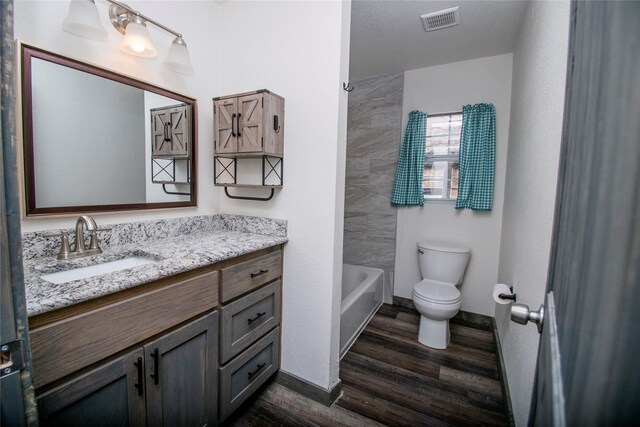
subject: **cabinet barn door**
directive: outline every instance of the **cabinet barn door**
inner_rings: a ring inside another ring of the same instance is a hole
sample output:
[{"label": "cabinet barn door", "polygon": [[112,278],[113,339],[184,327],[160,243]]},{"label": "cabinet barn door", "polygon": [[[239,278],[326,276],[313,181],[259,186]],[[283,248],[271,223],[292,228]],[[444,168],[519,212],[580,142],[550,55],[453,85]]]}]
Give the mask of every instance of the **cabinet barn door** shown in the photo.
[{"label": "cabinet barn door", "polygon": [[152,155],[160,157],[184,158],[190,155],[189,133],[191,119],[190,106],[184,105],[151,109],[152,131]]},{"label": "cabinet barn door", "polygon": [[262,104],[263,94],[256,94],[239,97],[238,100],[239,122],[238,139],[238,152],[248,153],[253,152],[262,152],[263,142],[263,108]]},{"label": "cabinet barn door", "polygon": [[217,342],[218,312],[213,312],[166,335],[145,346],[147,409],[148,426],[178,426],[187,427],[192,426],[215,425],[217,417],[217,374],[216,370],[218,347]]},{"label": "cabinet barn door", "polygon": [[216,154],[227,153],[236,153],[238,145],[235,126],[238,106],[236,97],[214,101],[214,145]]},{"label": "cabinet barn door", "polygon": [[44,427],[51,426],[77,427],[145,426],[145,410],[143,352],[140,348],[117,359],[107,363],[85,374],[79,376],[43,394],[37,398],[40,425]]}]

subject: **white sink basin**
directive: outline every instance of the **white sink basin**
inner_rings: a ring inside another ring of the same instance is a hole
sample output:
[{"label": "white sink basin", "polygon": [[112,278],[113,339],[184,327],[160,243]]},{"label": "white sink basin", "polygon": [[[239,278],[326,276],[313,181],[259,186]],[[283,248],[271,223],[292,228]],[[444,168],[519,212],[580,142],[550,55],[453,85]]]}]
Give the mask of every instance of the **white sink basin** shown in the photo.
[{"label": "white sink basin", "polygon": [[114,261],[107,262],[90,266],[77,268],[39,276],[43,279],[54,284],[61,284],[73,281],[127,269],[152,263],[157,261],[151,258],[136,256],[131,256],[126,258]]}]

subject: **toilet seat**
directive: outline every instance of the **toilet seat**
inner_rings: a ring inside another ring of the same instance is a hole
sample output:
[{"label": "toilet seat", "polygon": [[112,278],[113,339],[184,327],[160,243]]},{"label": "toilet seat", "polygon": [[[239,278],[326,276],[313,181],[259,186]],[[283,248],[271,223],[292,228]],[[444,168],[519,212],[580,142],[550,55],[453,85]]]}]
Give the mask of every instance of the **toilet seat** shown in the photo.
[{"label": "toilet seat", "polygon": [[461,296],[460,292],[454,284],[427,279],[425,279],[414,286],[414,297],[424,301],[439,304],[455,304],[461,301]]}]

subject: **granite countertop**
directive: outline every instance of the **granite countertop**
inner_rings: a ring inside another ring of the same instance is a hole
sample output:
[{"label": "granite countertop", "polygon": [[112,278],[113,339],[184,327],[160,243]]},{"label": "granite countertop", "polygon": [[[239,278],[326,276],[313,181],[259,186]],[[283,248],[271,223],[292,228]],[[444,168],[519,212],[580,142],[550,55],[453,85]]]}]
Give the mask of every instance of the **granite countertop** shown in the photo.
[{"label": "granite countertop", "polygon": [[[71,260],[59,261],[53,256],[25,259],[24,268],[27,309],[29,317],[67,306],[96,298],[156,280],[287,242],[287,235],[271,235],[223,229],[207,229],[199,232],[113,246],[104,249],[102,254]],[[60,284],[53,284],[39,277],[46,274],[127,258],[132,256],[150,258],[157,261],[148,264]]]}]

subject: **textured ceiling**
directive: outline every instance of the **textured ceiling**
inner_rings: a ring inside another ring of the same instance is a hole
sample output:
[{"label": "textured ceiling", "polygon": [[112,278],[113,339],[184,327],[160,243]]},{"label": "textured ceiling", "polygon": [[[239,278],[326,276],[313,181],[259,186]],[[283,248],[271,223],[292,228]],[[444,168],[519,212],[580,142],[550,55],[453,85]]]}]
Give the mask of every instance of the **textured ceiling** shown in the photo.
[{"label": "textured ceiling", "polygon": [[[417,1],[391,0],[380,1],[362,0],[354,0],[352,4],[351,33],[350,78],[353,81],[366,77],[442,64],[464,60],[512,52],[519,29],[527,7],[527,1],[521,0],[499,1],[433,1],[429,0]],[[420,15],[454,6],[460,6],[460,25],[430,32],[423,31]]]}]

